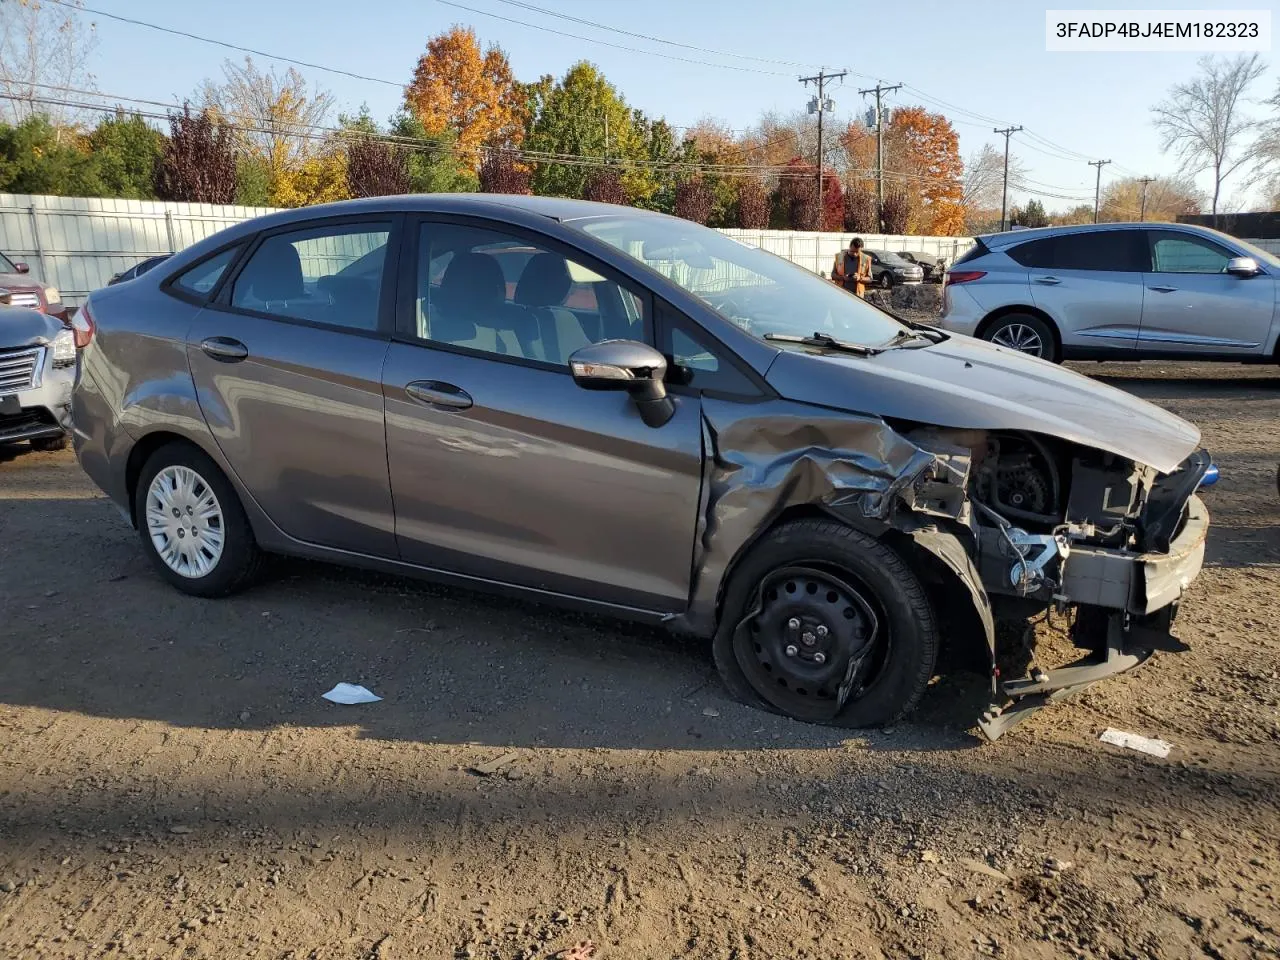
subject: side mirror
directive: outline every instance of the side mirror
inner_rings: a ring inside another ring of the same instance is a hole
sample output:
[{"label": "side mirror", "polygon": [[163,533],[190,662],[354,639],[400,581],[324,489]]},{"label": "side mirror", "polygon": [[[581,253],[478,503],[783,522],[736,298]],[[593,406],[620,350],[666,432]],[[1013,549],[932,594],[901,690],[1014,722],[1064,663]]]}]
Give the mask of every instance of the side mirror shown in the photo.
[{"label": "side mirror", "polygon": [[569,357],[569,366],[575,382],[582,388],[592,390],[625,390],[633,399],[645,424],[651,427],[660,427],[670,420],[674,413],[674,403],[666,394],[664,382],[667,366],[664,356],[654,348],[640,342],[627,340],[607,340],[580,348]]},{"label": "side mirror", "polygon": [[1261,271],[1256,261],[1250,257],[1233,257],[1228,262],[1223,273],[1241,277],[1251,277],[1260,273]]},{"label": "side mirror", "polygon": [[16,262],[14,266],[18,274],[28,274],[30,270],[29,265],[25,262]]}]

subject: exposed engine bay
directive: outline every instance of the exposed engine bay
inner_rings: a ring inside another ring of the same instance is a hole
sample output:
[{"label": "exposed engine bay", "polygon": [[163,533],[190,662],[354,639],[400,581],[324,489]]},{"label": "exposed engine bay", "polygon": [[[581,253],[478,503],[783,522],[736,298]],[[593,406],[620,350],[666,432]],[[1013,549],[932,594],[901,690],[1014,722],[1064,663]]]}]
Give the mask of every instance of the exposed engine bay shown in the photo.
[{"label": "exposed engine bay", "polygon": [[[1208,525],[1202,506],[1193,496],[1211,466],[1207,452],[1197,450],[1168,475],[1122,457],[1060,440],[1017,431],[980,431],[922,427],[905,432],[910,440],[935,455],[935,465],[916,481],[913,510],[952,519],[968,528],[975,563],[994,606],[1023,615],[1040,608],[1073,616],[1072,640],[1094,658],[1050,674],[1036,669],[1029,677],[1002,684],[1007,697],[1060,698],[1099,678],[1137,665],[1155,649],[1180,649],[1169,631],[1182,592],[1199,568],[1199,557],[1172,556],[1175,541],[1189,524]],[[1015,721],[994,704],[982,727],[993,738]],[[1203,549],[1203,531],[1190,531],[1193,548],[1181,547],[1183,554]]]}]

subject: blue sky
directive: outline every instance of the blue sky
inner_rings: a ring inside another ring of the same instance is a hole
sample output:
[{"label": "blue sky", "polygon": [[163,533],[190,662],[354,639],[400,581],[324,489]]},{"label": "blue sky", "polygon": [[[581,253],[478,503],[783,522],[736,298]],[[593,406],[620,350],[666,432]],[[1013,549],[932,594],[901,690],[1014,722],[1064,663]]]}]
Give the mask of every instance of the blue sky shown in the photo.
[{"label": "blue sky", "polygon": [[[857,90],[879,80],[912,85],[892,96],[891,104],[920,104],[945,113],[955,122],[965,157],[986,142],[1004,145],[985,118],[1024,127],[1059,146],[1014,137],[1013,151],[1048,193],[1092,197],[1095,170],[1074,154],[1114,161],[1103,177],[1174,172],[1174,160],[1161,154],[1148,109],[1174,84],[1195,72],[1196,53],[1046,53],[1043,45],[1046,6],[1102,9],[1138,6],[1064,0],[1051,4],[998,0],[822,3],[803,6],[782,0],[643,0],[530,0],[535,6],[664,39],[778,61],[782,64],[716,57],[597,30],[492,0],[457,0],[470,8],[599,40],[700,61],[692,64],[561,36],[428,0],[220,0],[216,5],[168,0],[87,0],[85,6],[398,83],[406,82],[428,38],[455,23],[471,24],[483,42],[502,45],[520,79],[562,73],[576,59],[597,63],[634,106],[684,126],[709,113],[740,129],[754,124],[762,111],[802,109],[810,94],[796,80],[800,63],[858,72],[833,91],[839,125],[866,107]],[[91,66],[99,88],[107,94],[161,100],[189,95],[204,77],[217,77],[224,58],[241,54],[93,15],[100,41]],[[398,107],[401,92],[393,86],[303,69],[309,80],[332,91],[344,110],[366,103],[383,119]],[[1257,98],[1274,94],[1279,76],[1268,53],[1269,70],[1256,90]],[[1213,7],[1211,0],[1162,0],[1161,9]],[[1246,0],[1230,7],[1271,8],[1269,4]],[[1047,208],[1067,206],[1072,202],[1046,196]],[[713,62],[751,68],[743,70],[714,67]],[[1227,197],[1240,189],[1229,181]]]}]

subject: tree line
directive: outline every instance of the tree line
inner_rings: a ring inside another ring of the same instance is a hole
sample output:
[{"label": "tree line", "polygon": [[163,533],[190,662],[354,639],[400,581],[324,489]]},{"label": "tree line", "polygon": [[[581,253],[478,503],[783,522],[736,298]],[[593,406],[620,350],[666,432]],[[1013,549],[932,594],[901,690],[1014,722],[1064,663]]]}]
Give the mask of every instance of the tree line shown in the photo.
[{"label": "tree line", "polygon": [[[9,120],[0,124],[0,191],[291,207],[355,197],[422,192],[474,191],[555,195],[635,205],[715,226],[958,235],[997,229],[1006,172],[1004,155],[988,145],[964,160],[953,124],[945,115],[914,105],[895,107],[883,117],[878,148],[876,130],[860,118],[829,134],[824,143],[819,204],[816,120],[809,114],[764,113],[750,129],[736,130],[712,116],[682,129],[632,106],[596,65],[583,60],[559,76],[519,81],[501,47],[482,45],[470,27],[456,26],[430,39],[407,80],[401,107],[383,122],[362,107],[355,115],[338,113],[331,93],[311,86],[297,70],[262,69],[251,59],[224,63],[221,77],[205,81],[181,107],[121,108],[103,115],[85,68],[92,46],[74,9],[21,1],[3,4],[4,42],[0,47],[0,87]],[[1174,89],[1154,119],[1186,167],[1178,177],[1112,180],[1101,198],[1102,219],[1171,219],[1200,210],[1204,200],[1193,180],[1206,158],[1170,132],[1169,121],[1181,99],[1213,85],[1215,63],[1205,63],[1205,77]],[[1010,212],[1015,226],[1092,220],[1092,203],[1050,213],[1036,198]],[[1007,167],[1010,191],[1036,192],[1018,156]],[[1210,158],[1216,176],[1237,161],[1230,145]],[[1252,83],[1260,69],[1251,62],[1242,73]],[[1266,128],[1273,156],[1280,136]],[[29,63],[23,50],[41,50]]]}]

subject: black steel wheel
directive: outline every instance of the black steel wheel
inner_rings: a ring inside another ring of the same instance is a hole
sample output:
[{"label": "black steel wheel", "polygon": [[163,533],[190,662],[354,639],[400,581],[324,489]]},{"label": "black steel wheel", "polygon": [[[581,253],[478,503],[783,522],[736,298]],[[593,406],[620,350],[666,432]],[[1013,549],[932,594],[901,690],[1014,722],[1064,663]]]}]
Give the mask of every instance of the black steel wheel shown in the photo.
[{"label": "black steel wheel", "polygon": [[891,723],[914,707],[927,686],[936,657],[937,640],[932,607],[913,571],[893,549],[873,538],[834,521],[806,520],[782,525],[764,537],[736,567],[730,579],[714,646],[716,663],[729,691],[740,700],[804,721],[858,727]]}]

